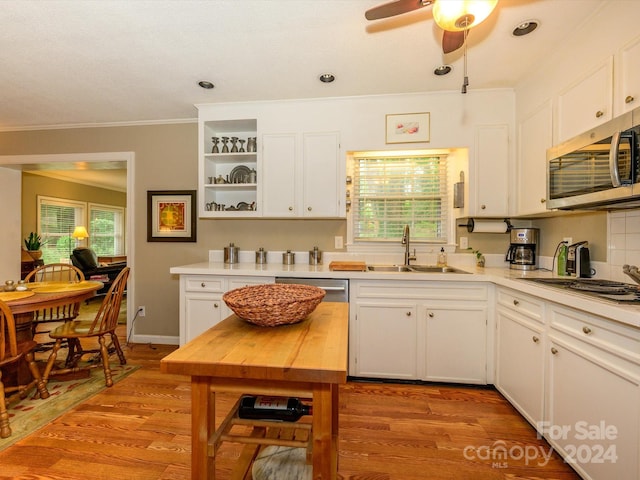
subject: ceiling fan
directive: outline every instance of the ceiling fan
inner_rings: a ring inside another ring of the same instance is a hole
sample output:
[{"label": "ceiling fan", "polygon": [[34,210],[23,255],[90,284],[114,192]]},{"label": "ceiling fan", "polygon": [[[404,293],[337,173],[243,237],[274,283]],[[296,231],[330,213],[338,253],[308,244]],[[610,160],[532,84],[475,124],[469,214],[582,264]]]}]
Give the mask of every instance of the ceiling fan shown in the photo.
[{"label": "ceiling fan", "polygon": [[442,41],[443,52],[446,54],[455,51],[464,45],[469,29],[474,27],[486,19],[491,13],[499,0],[396,0],[370,9],[365,12],[365,19],[370,20],[377,20],[402,14],[432,5],[432,11],[434,20],[439,27],[443,29],[444,33]]}]

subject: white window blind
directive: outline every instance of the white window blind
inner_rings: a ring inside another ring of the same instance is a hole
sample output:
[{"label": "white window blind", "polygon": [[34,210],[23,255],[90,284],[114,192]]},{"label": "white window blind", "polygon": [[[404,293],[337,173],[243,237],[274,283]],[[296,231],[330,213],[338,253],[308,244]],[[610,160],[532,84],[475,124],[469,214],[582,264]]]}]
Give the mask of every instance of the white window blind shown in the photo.
[{"label": "white window blind", "polygon": [[442,243],[447,241],[447,155],[435,155],[369,156],[362,155],[353,158],[353,180],[352,217],[354,241],[401,241],[404,225],[410,225],[412,240]]},{"label": "white window blind", "polygon": [[86,204],[82,202],[76,202],[68,200],[42,196],[37,196],[38,210],[38,229],[44,243],[42,248],[44,264],[56,263],[62,260],[68,260],[72,250],[75,246],[75,240],[71,235],[76,225],[83,225],[86,212]]},{"label": "white window blind", "polygon": [[124,254],[124,208],[89,203],[89,246],[94,250],[97,255],[119,255]]}]

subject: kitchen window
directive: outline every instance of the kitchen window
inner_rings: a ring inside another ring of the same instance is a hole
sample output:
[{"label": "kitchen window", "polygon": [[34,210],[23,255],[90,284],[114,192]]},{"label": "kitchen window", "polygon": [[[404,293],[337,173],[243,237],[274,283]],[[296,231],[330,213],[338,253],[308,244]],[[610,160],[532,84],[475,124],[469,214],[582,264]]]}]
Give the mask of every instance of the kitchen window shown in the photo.
[{"label": "kitchen window", "polygon": [[350,158],[352,185],[349,189],[351,199],[350,226],[354,242],[401,242],[404,225],[410,225],[412,240],[433,243],[446,243],[448,235],[447,166],[447,153],[413,152],[361,152],[353,153]]}]

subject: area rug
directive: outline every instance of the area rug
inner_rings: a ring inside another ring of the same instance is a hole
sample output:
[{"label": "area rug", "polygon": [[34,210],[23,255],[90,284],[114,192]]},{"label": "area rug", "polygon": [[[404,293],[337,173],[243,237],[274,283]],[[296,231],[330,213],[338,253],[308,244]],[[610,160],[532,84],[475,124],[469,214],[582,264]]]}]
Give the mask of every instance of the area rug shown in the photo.
[{"label": "area rug", "polygon": [[[91,370],[91,377],[65,381],[58,381],[52,376],[47,386],[51,396],[45,400],[33,399],[33,393],[28,397],[20,402],[9,405],[8,411],[10,418],[11,436],[5,439],[0,439],[0,451],[4,449],[49,423],[64,413],[106,388],[102,367]],[[114,383],[121,380],[137,370],[140,366],[119,365],[116,361],[116,365],[111,365]]]}]

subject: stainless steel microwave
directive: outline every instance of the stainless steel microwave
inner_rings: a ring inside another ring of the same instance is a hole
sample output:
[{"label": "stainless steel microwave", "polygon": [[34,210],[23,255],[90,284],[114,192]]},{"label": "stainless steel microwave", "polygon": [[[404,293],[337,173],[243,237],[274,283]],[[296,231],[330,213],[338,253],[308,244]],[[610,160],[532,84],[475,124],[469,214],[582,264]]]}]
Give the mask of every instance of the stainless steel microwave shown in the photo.
[{"label": "stainless steel microwave", "polygon": [[630,208],[640,208],[640,165],[638,140],[640,136],[640,109],[627,113],[548,150],[547,155],[547,209],[599,209],[610,210]]}]

